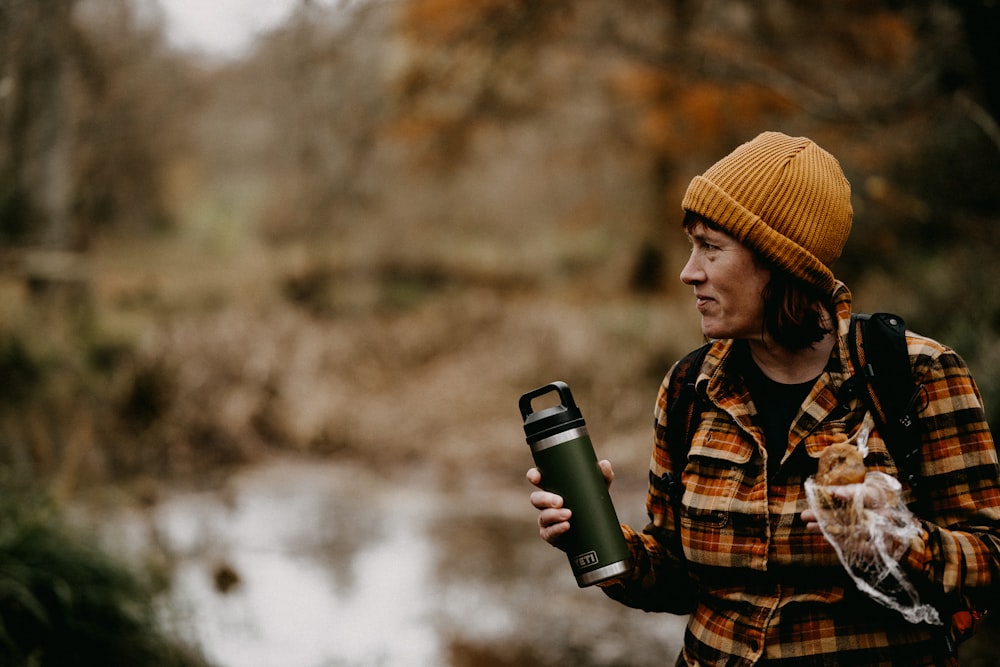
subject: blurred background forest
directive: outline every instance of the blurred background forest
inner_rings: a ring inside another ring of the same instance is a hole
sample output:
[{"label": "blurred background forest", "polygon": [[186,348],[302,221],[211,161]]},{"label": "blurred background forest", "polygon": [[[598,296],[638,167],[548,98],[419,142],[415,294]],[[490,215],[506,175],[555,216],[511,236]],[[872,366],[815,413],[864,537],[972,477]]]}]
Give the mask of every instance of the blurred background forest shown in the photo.
[{"label": "blurred background forest", "polygon": [[974,370],[993,422],[1000,420],[1000,290],[988,287],[1000,278],[1000,12],[987,0],[772,1],[730,0],[348,0],[326,3],[298,0],[286,23],[261,35],[241,57],[212,59],[169,46],[162,9],[152,0],[0,0],[0,457],[7,479],[36,480],[62,502],[114,484],[153,504],[163,484],[217,485],[236,467],[284,454],[347,461],[381,471],[420,468],[441,488],[460,494],[487,485],[521,490],[529,458],[515,404],[519,394],[557,378],[570,382],[603,454],[616,462],[625,489],[642,487],[655,389],[670,363],[700,340],[690,292],[676,279],[688,248],[679,228],[679,202],[689,179],[736,146],[768,128],[811,137],[838,157],[853,187],[854,230],[836,272],[852,289],[859,310],[892,310],[917,330],[957,348]]}]

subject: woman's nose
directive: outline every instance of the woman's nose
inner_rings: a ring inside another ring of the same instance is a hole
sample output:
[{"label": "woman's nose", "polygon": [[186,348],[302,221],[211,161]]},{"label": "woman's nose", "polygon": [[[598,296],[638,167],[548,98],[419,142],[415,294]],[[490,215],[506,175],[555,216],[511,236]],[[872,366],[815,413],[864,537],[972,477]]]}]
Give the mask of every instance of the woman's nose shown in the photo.
[{"label": "woman's nose", "polygon": [[704,280],[704,275],[699,266],[694,252],[692,252],[680,273],[680,280],[687,285],[691,285],[699,283]]}]

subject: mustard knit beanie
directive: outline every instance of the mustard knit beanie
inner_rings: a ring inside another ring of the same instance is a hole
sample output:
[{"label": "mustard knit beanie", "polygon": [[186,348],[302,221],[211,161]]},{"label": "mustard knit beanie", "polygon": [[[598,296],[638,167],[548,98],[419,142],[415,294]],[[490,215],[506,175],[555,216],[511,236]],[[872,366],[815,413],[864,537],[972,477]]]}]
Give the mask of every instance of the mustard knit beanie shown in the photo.
[{"label": "mustard knit beanie", "polygon": [[850,186],[836,158],[807,138],[795,138],[776,132],[765,132],[727,155],[690,183],[682,202],[682,208],[709,220],[779,268],[828,292],[832,292],[836,282],[830,267],[840,255],[850,231],[853,213],[850,198]]}]

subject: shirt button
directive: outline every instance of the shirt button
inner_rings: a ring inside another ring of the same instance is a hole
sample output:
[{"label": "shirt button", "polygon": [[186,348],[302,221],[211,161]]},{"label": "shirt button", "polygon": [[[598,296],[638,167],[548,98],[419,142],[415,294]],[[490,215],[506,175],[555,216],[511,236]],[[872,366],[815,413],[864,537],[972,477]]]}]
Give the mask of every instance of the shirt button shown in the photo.
[{"label": "shirt button", "polygon": [[748,642],[748,646],[751,651],[755,652],[759,650],[759,643],[757,639],[751,638]]}]

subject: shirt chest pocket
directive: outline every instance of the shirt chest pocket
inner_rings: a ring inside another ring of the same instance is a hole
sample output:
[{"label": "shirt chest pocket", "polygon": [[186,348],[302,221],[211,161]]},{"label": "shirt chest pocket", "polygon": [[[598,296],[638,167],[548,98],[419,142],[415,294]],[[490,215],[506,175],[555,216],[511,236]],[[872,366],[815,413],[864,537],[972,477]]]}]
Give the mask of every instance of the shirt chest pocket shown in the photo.
[{"label": "shirt chest pocket", "polygon": [[682,519],[685,526],[693,527],[697,525],[722,527],[729,522],[731,508],[747,473],[747,464],[752,456],[753,444],[745,440],[733,425],[715,423],[698,429],[694,435],[688,454],[688,460],[682,476],[684,487]]},{"label": "shirt chest pocket", "polygon": [[[762,561],[766,548],[763,534],[766,530],[766,504],[747,502],[759,475],[760,459],[752,461],[756,445],[732,423],[703,424],[693,437],[682,479],[684,484],[681,513],[681,538],[686,557],[690,562],[719,567],[755,567]],[[759,509],[763,516],[753,514]]]}]

